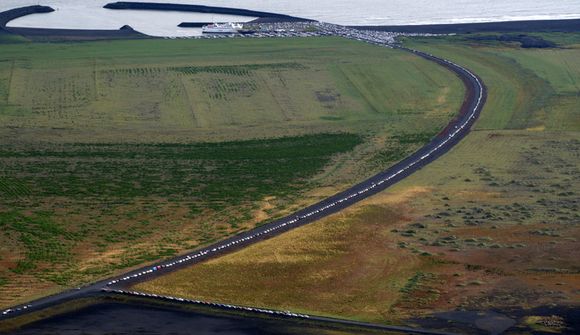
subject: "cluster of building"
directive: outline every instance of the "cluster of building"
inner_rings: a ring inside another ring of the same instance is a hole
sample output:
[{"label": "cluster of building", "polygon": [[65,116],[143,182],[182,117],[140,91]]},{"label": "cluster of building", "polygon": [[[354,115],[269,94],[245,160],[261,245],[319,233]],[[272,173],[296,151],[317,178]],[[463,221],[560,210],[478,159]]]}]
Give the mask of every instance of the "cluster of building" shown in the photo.
[{"label": "cluster of building", "polygon": [[192,38],[197,39],[209,39],[232,38],[268,38],[309,37],[330,36],[332,35],[324,32],[306,32],[294,31],[288,30],[290,31],[258,31],[250,33],[246,33],[240,34],[241,33],[229,34],[205,34],[201,36],[190,37]]},{"label": "cluster of building", "polygon": [[243,24],[235,23],[228,23],[207,25],[202,28],[203,35],[189,38],[202,39],[237,38],[261,38],[306,37],[337,36],[362,41],[373,44],[385,46],[391,46],[397,44],[397,37],[402,36],[434,36],[431,34],[416,34],[366,30],[359,29],[328,23],[313,21],[305,21],[303,22],[284,22],[250,23]]}]

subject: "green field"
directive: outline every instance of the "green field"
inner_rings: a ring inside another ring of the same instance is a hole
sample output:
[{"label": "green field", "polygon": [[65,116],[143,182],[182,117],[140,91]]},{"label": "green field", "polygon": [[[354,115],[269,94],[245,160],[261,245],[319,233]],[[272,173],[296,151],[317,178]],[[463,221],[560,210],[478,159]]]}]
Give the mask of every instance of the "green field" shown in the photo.
[{"label": "green field", "polygon": [[306,39],[158,40],[39,44],[35,43],[0,44],[0,272],[0,305],[8,305],[102,277],[148,262],[196,248],[267,221],[318,200],[380,170],[404,157],[439,132],[458,109],[464,93],[460,80],[444,69],[406,53],[336,38],[312,38]]},{"label": "green field", "polygon": [[[577,84],[580,80],[580,45],[567,45],[563,48],[546,50],[524,50],[512,44],[485,43],[480,44],[458,37],[409,39],[406,44],[446,57],[473,70],[482,77],[489,89],[489,101],[474,131],[448,154],[390,189],[336,215],[226,256],[206,262],[136,286],[140,290],[212,301],[293,310],[316,314],[378,322],[403,322],[407,317],[422,316],[436,311],[461,310],[496,310],[523,309],[554,304],[561,306],[577,305],[580,279],[577,261],[580,257],[577,245],[580,234],[580,208],[577,200],[580,187],[580,134]],[[525,327],[528,320],[515,320]]]},{"label": "green field", "polygon": [[[451,75],[425,61],[399,52],[333,38],[320,38],[314,43],[312,39],[264,40],[198,41],[166,40],[83,43],[79,44],[3,45],[0,57],[0,121],[4,128],[1,135],[8,140],[12,129],[19,130],[19,139],[37,140],[39,135],[49,137],[50,141],[113,142],[122,134],[122,141],[173,142],[251,138],[345,130],[357,131],[406,130],[401,118],[412,120],[417,128],[432,131],[432,124],[443,125],[453,111],[449,106],[462,96],[461,82],[447,80]],[[432,118],[421,117],[429,110]],[[31,127],[40,133],[27,133]],[[395,61],[400,66],[385,66]]]},{"label": "green field", "polygon": [[[564,43],[559,49],[522,49],[510,44],[477,44],[473,41],[461,37],[434,39],[414,39],[409,41],[410,46],[433,52],[448,59],[460,62],[482,76],[489,90],[489,98],[482,116],[477,126],[478,129],[518,129],[539,128],[547,130],[564,130],[575,131],[580,129],[580,112],[577,107],[580,103],[578,92],[580,88],[580,61],[578,57],[578,47],[580,40],[577,36],[564,39],[555,33],[553,40]],[[547,35],[546,39],[552,39],[552,35]]]}]

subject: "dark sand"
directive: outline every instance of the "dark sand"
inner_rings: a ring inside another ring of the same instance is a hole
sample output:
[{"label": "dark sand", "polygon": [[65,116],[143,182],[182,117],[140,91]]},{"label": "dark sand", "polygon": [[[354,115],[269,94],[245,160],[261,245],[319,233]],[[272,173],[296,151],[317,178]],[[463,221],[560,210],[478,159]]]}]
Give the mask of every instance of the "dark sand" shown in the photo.
[{"label": "dark sand", "polygon": [[422,25],[385,26],[353,26],[353,28],[364,30],[370,30],[387,31],[409,33],[431,33],[435,34],[466,33],[495,32],[576,32],[580,31],[580,19],[572,19],[570,20],[549,20],[527,21],[494,22],[484,23],[454,24]]}]

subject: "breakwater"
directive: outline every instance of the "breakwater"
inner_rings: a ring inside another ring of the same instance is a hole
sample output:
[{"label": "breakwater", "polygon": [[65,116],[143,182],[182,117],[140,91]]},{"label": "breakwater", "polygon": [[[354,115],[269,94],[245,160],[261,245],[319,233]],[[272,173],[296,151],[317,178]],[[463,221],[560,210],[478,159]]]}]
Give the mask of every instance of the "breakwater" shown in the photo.
[{"label": "breakwater", "polygon": [[0,13],[0,31],[7,31],[9,30],[6,26],[9,22],[15,19],[32,14],[44,13],[48,13],[56,11],[52,8],[47,6],[33,5],[35,6],[30,6],[18,8],[13,9],[6,11]]},{"label": "breakwater", "polygon": [[23,36],[34,41],[66,41],[83,40],[81,41],[94,40],[126,39],[149,38],[149,37],[136,31],[129,26],[124,26],[117,30],[94,30],[72,29],[25,28],[15,27],[5,27],[9,22],[15,19],[32,14],[46,13],[50,13],[55,11],[52,7],[35,5],[8,10],[0,13],[0,33],[10,34]]},{"label": "breakwater", "polygon": [[212,14],[234,15],[241,16],[263,18],[274,18],[278,20],[290,21],[310,21],[312,20],[281,14],[243,9],[225,7],[221,7],[197,5],[171,4],[161,3],[128,2],[116,2],[105,5],[103,8],[119,10],[146,10],[169,11],[190,12]]},{"label": "breakwater", "polygon": [[[201,28],[206,25],[212,24],[215,22],[183,22],[179,24],[178,27],[185,28]],[[219,22],[220,24],[224,22]]]},{"label": "breakwater", "polygon": [[7,28],[8,32],[14,34],[23,36],[34,41],[86,41],[107,40],[130,39],[152,38],[139,32],[128,26],[125,26],[117,30],[94,30],[72,29],[57,29],[35,28]]}]

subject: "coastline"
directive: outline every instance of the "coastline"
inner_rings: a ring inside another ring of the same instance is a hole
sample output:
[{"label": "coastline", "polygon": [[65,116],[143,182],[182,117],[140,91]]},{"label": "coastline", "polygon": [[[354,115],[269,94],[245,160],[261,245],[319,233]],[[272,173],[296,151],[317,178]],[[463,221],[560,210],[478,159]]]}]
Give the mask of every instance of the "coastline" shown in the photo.
[{"label": "coastline", "polygon": [[34,42],[53,41],[85,41],[108,40],[131,39],[140,39],[153,38],[153,37],[140,33],[128,26],[124,26],[118,30],[88,30],[66,29],[32,28],[10,28],[6,29],[7,32],[16,35],[22,36]]},{"label": "coastline", "polygon": [[391,32],[410,33],[453,34],[451,33],[461,34],[490,32],[576,32],[580,31],[580,19],[556,19],[554,20],[535,20],[474,23],[442,24],[414,25],[397,25],[375,26],[349,26],[352,28],[362,30],[387,31]]},{"label": "coastline", "polygon": [[[422,34],[460,34],[501,32],[505,33],[516,32],[536,33],[543,32],[580,32],[580,19],[556,19],[549,20],[508,21],[498,22],[445,24],[406,25],[364,26],[348,26],[358,30],[386,31],[399,33]],[[54,11],[52,7],[36,5],[12,9],[0,13],[0,33],[4,34],[20,36],[32,41],[46,42],[51,41],[81,41],[156,38],[151,36],[141,33],[126,25],[117,30],[79,29],[59,29],[49,28],[7,27],[8,22],[18,18],[32,14],[49,13]],[[116,2],[107,4],[103,7],[113,10],[146,10],[208,13],[256,17],[251,23],[309,22],[316,21],[307,19],[280,14],[233,8],[192,5],[132,2]],[[177,27],[188,28],[200,28],[208,22],[183,22]]]}]

